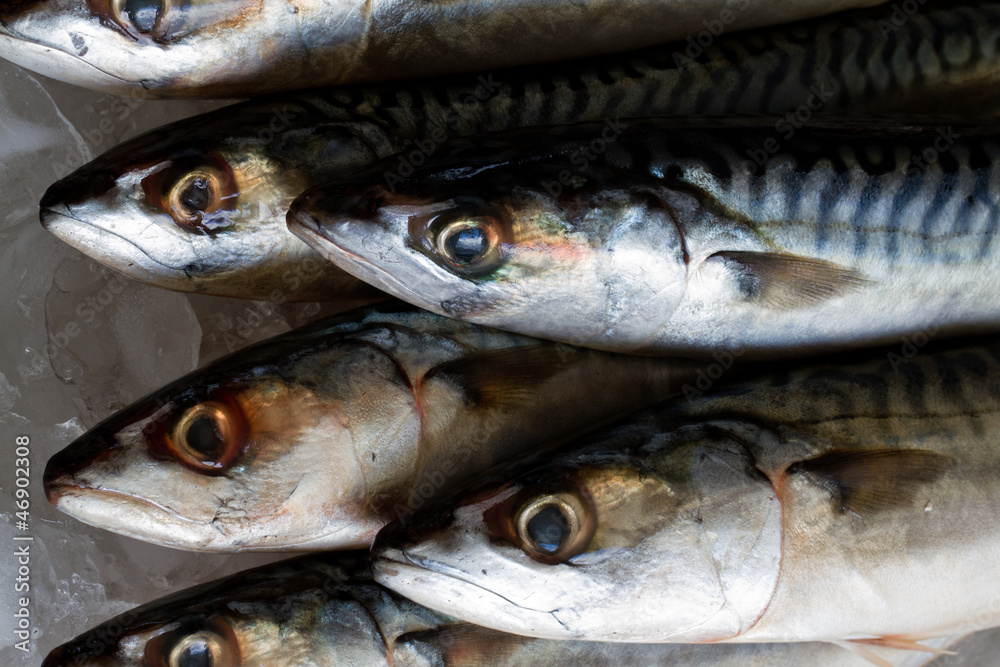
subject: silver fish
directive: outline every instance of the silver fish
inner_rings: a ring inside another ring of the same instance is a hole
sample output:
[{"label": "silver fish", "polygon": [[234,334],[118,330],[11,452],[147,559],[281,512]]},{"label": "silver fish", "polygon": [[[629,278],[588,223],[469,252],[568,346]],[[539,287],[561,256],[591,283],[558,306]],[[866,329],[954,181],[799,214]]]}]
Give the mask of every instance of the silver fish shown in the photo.
[{"label": "silver fish", "polygon": [[[349,552],[307,556],[251,570],[165,597],[115,617],[51,651],[41,667],[137,667],[151,665],[190,667],[381,665],[401,667],[481,667],[488,664],[505,667],[567,664],[594,667],[666,665],[700,667],[866,667],[866,662],[834,646],[815,643],[755,646],[678,646],[542,640],[501,633],[460,621],[424,608],[374,583],[367,569],[366,554]],[[905,663],[906,667],[916,667],[927,659]]]},{"label": "silver fish", "polygon": [[874,7],[798,24],[742,33],[724,33],[708,46],[681,42],[598,59],[418,82],[340,88],[250,101],[171,124],[113,149],[52,186],[42,201],[42,222],[50,231],[79,250],[136,279],[172,289],[263,300],[331,300],[347,307],[375,301],[383,296],[324,260],[286,230],[284,215],[294,199],[306,189],[357,170],[380,158],[400,154],[386,173],[404,178],[447,138],[515,128],[647,115],[756,113],[791,114],[785,125],[820,111],[892,111],[994,114],[1000,109],[1000,85],[1000,1],[966,0],[953,3],[930,3],[904,21],[893,21],[889,7]]},{"label": "silver fish", "polygon": [[991,528],[1000,509],[1000,346],[970,343],[905,354],[886,350],[788,369],[657,408],[515,470],[500,469],[468,493],[385,528],[372,547],[376,580],[422,605],[500,630],[544,638],[634,642],[733,643],[829,641],[866,655],[872,646],[923,651],[918,641],[1000,625],[1000,541]]},{"label": "silver fish", "polygon": [[228,98],[317,86],[473,71],[619,51],[706,33],[711,41],[725,31],[791,21],[850,8],[875,5],[885,0],[685,0],[592,0],[582,3],[511,0],[445,2],[330,0],[17,0],[5,3],[0,13],[0,57],[60,80],[110,92],[165,97],[194,96]]},{"label": "silver fish", "polygon": [[105,420],[49,460],[43,477],[48,498],[59,509],[87,523],[136,538],[182,549],[213,551],[313,549],[369,546],[378,529],[394,518],[405,516],[473,474],[547,441],[585,432],[632,410],[678,392],[696,377],[697,365],[688,360],[627,357],[572,348],[453,321],[405,306],[388,305],[333,317],[249,347],[191,373]]},{"label": "silver fish", "polygon": [[776,132],[772,122],[756,120],[617,120],[456,141],[444,147],[408,179],[390,183],[383,176],[389,161],[303,193],[289,211],[289,228],[342,268],[395,296],[443,315],[531,335],[599,349],[637,353],[743,353],[748,358],[782,357],[890,341],[921,330],[944,335],[996,329],[1000,322],[1000,242],[1000,136],[994,128],[923,122],[830,121]]}]

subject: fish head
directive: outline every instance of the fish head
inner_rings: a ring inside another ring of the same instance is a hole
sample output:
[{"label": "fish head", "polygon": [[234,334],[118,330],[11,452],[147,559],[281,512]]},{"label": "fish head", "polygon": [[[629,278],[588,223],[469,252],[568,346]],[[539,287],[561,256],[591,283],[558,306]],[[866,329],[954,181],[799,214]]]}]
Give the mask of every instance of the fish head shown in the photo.
[{"label": "fish head", "polygon": [[644,343],[674,310],[685,292],[687,269],[682,239],[668,212],[649,192],[597,162],[578,172],[572,146],[531,152],[533,134],[515,139],[499,139],[492,143],[459,142],[405,179],[393,175],[399,161],[376,164],[372,168],[304,192],[288,210],[289,229],[347,271],[393,295],[438,314],[545,338],[558,331],[560,340],[601,348],[601,340],[613,333],[618,339],[617,349]]},{"label": "fish head", "polygon": [[162,598],[117,616],[51,651],[43,663],[44,667],[83,665],[96,667],[237,667],[241,665],[314,664],[382,664],[388,651],[370,607],[378,603],[379,592],[373,583],[355,575],[363,570],[363,555],[352,554],[316,563],[300,558],[248,571]]},{"label": "fish head", "polygon": [[466,621],[507,632],[550,639],[699,643],[728,639],[748,630],[767,606],[776,581],[780,552],[780,526],[773,492],[734,443],[703,439],[677,445],[667,465],[651,465],[612,449],[558,459],[492,487],[484,487],[425,514],[385,527],[373,546],[373,573],[378,582],[415,601]]},{"label": "fish head", "polygon": [[40,216],[43,226],[64,241],[97,260],[140,281],[175,290],[262,299],[283,297],[287,299],[332,298],[339,288],[349,292],[359,281],[334,268],[286,230],[284,212],[296,195],[311,184],[311,174],[323,168],[369,159],[369,147],[347,127],[302,128],[292,124],[309,113],[301,105],[265,102],[225,109],[161,128],[121,144],[52,185],[42,198]]},{"label": "fish head", "polygon": [[304,342],[300,330],[218,361],[111,416],[51,458],[43,477],[48,498],[57,508],[89,524],[162,545],[191,550],[230,552],[244,550],[304,550],[309,548],[367,546],[384,523],[397,493],[406,498],[420,427],[419,410],[407,379],[393,358],[373,344],[339,337],[320,326]]},{"label": "fish head", "polygon": [[[224,98],[245,96],[252,91],[282,90],[307,87],[300,77],[309,72],[309,49],[314,36],[301,26],[310,8],[302,3],[265,0],[13,0],[0,8],[0,57],[37,72],[73,84],[141,99],[172,95]],[[345,3],[340,20],[327,23],[329,44],[344,36],[346,50],[354,50],[351,41],[359,32],[358,3]]]}]

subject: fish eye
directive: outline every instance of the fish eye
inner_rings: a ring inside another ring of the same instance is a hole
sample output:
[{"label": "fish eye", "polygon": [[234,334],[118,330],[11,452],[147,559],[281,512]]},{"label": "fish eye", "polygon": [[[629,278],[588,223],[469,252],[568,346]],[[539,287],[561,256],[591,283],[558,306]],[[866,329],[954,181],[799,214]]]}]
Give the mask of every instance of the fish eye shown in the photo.
[{"label": "fish eye", "polygon": [[121,8],[121,12],[138,32],[145,34],[152,32],[163,13],[163,5],[161,0],[125,0]]},{"label": "fish eye", "polygon": [[208,219],[211,214],[215,213],[224,207],[226,195],[224,178],[213,169],[200,168],[183,175],[169,188],[166,198],[166,207],[176,222],[181,225],[206,230],[219,226]]},{"label": "fish eye", "polygon": [[228,643],[224,638],[212,631],[202,631],[184,637],[174,645],[168,656],[168,667],[224,667],[233,664],[231,653],[228,649]]},{"label": "fish eye", "polygon": [[144,178],[141,183],[146,205],[155,211],[168,213],[177,225],[186,231],[207,234],[211,234],[231,224],[238,202],[237,177],[225,157],[216,151],[185,150],[163,162],[162,166]]},{"label": "fish eye", "polygon": [[565,492],[536,496],[521,505],[517,511],[514,522],[515,533],[522,549],[531,557],[545,563],[565,562],[584,551],[593,536],[594,528],[593,514],[576,494]]},{"label": "fish eye", "polygon": [[228,622],[218,617],[191,623],[185,623],[179,628],[152,638],[145,646],[143,664],[152,667],[235,667],[243,662],[238,642],[232,628]]},{"label": "fish eye", "polygon": [[218,401],[206,401],[187,408],[176,421],[169,433],[169,452],[182,462],[200,472],[221,473],[233,464],[243,449],[244,431],[241,414],[235,414],[240,408]]},{"label": "fish eye", "polygon": [[436,237],[436,250],[453,267],[462,270],[480,272],[494,269],[502,260],[500,237],[496,221],[490,217],[469,217],[450,221],[439,227]]}]

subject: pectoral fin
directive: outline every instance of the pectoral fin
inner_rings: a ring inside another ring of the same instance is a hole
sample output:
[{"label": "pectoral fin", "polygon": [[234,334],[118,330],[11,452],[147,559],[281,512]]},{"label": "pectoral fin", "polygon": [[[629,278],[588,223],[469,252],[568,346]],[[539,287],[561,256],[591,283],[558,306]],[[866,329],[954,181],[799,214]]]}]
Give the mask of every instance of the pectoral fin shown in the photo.
[{"label": "pectoral fin", "polygon": [[718,257],[726,261],[736,273],[740,289],[747,300],[771,308],[786,310],[808,307],[825,300],[837,297],[859,288],[871,281],[854,269],[822,260],[785,253],[768,252],[729,251],[716,253],[713,257]]},{"label": "pectoral fin", "polygon": [[915,639],[897,636],[893,637],[884,637],[848,640],[853,644],[857,644],[911,651],[926,652],[938,655],[954,655],[954,652],[921,644]]},{"label": "pectoral fin", "polygon": [[921,488],[937,480],[953,463],[952,458],[932,451],[911,449],[907,450],[880,450],[853,452],[836,452],[793,464],[788,469],[788,474],[802,474],[815,483],[828,490],[838,503],[840,510],[862,516],[885,508],[904,507],[910,504]]},{"label": "pectoral fin", "polygon": [[[917,640],[903,637],[879,637],[877,638],[842,640],[834,643],[879,667],[895,667],[900,661],[892,662],[878,655],[867,647],[874,646],[905,651],[929,653],[936,657],[942,655],[954,655],[954,652],[920,644]],[[961,637],[952,638],[949,643],[960,640]],[[935,658],[928,658],[926,662],[930,662]]]},{"label": "pectoral fin", "polygon": [[485,409],[495,409],[514,408],[534,399],[539,386],[589,352],[568,346],[556,344],[540,344],[481,353],[444,363],[430,370],[423,378],[422,384],[427,387],[443,380],[464,394],[467,405]]}]

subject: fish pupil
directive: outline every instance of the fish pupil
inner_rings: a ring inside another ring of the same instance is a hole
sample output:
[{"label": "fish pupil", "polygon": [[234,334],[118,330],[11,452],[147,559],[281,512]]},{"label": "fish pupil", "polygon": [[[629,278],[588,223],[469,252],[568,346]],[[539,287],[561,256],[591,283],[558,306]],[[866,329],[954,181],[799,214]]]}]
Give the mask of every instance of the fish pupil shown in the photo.
[{"label": "fish pupil", "polygon": [[451,235],[447,242],[448,248],[455,260],[465,263],[468,263],[474,260],[485,251],[486,242],[486,238],[482,231],[477,227],[470,227],[461,230]]},{"label": "fish pupil", "polygon": [[563,512],[558,506],[548,505],[537,512],[527,523],[527,530],[533,542],[540,549],[548,553],[556,553],[569,533],[569,523]]},{"label": "fish pupil", "polygon": [[177,667],[212,667],[213,662],[211,652],[207,642],[200,640],[189,643],[179,657]]},{"label": "fish pupil", "polygon": [[160,0],[126,0],[124,8],[131,21],[137,30],[142,33],[149,33],[154,29],[156,22],[161,10]]},{"label": "fish pupil", "polygon": [[211,197],[208,180],[202,177],[197,177],[185,188],[180,197],[181,203],[186,207],[191,210],[203,212],[208,208]]},{"label": "fish pupil", "polygon": [[188,428],[186,435],[187,444],[191,449],[207,458],[216,458],[223,443],[223,439],[217,427],[215,420],[208,416],[201,416],[194,420]]}]

